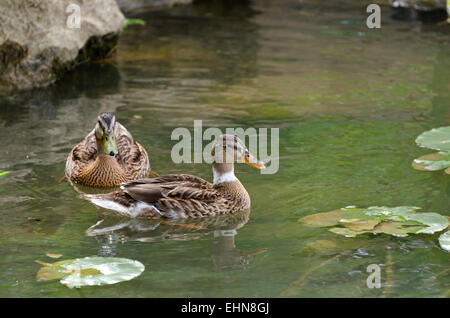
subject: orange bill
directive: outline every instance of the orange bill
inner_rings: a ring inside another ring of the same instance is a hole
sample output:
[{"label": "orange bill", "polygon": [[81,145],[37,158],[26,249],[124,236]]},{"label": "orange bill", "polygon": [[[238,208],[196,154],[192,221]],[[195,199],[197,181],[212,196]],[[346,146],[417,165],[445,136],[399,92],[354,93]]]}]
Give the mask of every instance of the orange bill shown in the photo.
[{"label": "orange bill", "polygon": [[266,168],[265,163],[259,160],[251,154],[250,153],[246,153],[244,157],[244,158],[243,162],[253,167],[258,169],[262,169]]}]

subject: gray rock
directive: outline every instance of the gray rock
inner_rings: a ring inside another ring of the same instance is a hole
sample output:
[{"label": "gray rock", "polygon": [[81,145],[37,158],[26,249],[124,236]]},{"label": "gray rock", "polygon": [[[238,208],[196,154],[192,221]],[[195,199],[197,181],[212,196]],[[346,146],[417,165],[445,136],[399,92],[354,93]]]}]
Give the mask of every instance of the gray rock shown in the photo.
[{"label": "gray rock", "polygon": [[[65,72],[73,68],[79,63],[90,60],[105,57],[116,44],[125,18],[114,0],[0,0],[0,94],[9,94],[19,91],[48,85],[58,79]],[[78,5],[80,9],[80,28],[71,28],[73,19],[77,12],[68,9],[69,4]]]}]

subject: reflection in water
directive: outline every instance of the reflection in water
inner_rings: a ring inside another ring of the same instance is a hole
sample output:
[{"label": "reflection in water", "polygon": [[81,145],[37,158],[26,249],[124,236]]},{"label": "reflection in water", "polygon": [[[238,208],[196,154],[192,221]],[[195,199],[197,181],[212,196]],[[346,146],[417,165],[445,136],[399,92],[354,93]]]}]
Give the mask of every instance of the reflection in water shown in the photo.
[{"label": "reflection in water", "polygon": [[[365,24],[367,14],[359,0],[319,1],[311,0],[219,1],[209,0],[188,7],[139,15],[148,25],[130,27],[122,34],[116,56],[103,65],[91,64],[78,68],[50,87],[0,100],[0,171],[9,170],[9,174],[0,180],[0,294],[12,297],[79,297],[77,291],[51,284],[38,283],[32,274],[37,270],[34,259],[41,259],[44,252],[59,253],[70,259],[90,254],[113,255],[139,260],[152,268],[137,280],[112,288],[86,289],[82,294],[91,297],[275,297],[312,268],[327,263],[315,270],[295,296],[314,297],[378,297],[382,290],[366,288],[368,264],[387,264],[387,243],[398,242],[401,248],[392,248],[393,276],[390,297],[448,297],[448,254],[439,247],[436,237],[397,238],[385,236],[340,239],[326,230],[306,228],[297,223],[298,218],[318,211],[328,211],[351,204],[362,206],[385,205],[390,206],[413,205],[448,216],[450,188],[443,174],[418,172],[410,167],[411,161],[427,152],[415,145],[414,138],[423,131],[450,123],[449,103],[448,28],[418,23],[400,21],[390,18],[390,7],[382,7],[382,29],[369,31]],[[193,119],[202,119],[205,127],[280,127],[280,169],[277,174],[263,177],[238,166],[253,205],[252,221],[234,235],[233,226],[214,238],[214,226],[208,230],[104,216],[87,237],[84,231],[97,221],[97,209],[79,196],[68,183],[57,183],[64,173],[64,163],[71,148],[88,134],[100,111],[115,111],[117,117],[147,150],[153,166],[158,173],[187,173],[210,179],[212,170],[206,165],[177,165],[169,160],[172,146],[170,135],[175,127],[192,127]],[[336,248],[325,247],[297,254],[309,241],[328,240],[340,249],[354,241],[357,246],[334,262]],[[235,245],[254,250],[264,246],[272,251],[251,261],[251,268],[245,266],[249,259]],[[229,273],[216,272],[232,268],[249,268]],[[28,221],[28,216],[42,221]]]},{"label": "reflection in water", "polygon": [[242,269],[247,269],[251,261],[255,255],[265,252],[267,248],[262,248],[250,251],[242,251],[236,248],[235,243],[235,236],[238,234],[235,228],[230,230],[218,230],[214,231],[214,237],[213,244],[214,244],[212,257],[214,265],[218,271],[228,271]]},{"label": "reflection in water", "polygon": [[254,255],[265,251],[265,249],[260,249],[252,251],[241,251],[236,248],[235,243],[235,237],[238,235],[237,230],[244,226],[249,220],[250,210],[246,210],[233,214],[212,217],[193,219],[164,219],[164,220],[128,218],[104,213],[102,219],[85,231],[88,236],[95,236],[100,246],[98,254],[101,256],[116,256],[117,243],[124,243],[128,241],[136,241],[150,243],[168,241],[190,241],[199,239],[207,235],[213,234],[213,249],[212,258],[216,269],[222,271],[238,269],[245,269]]},{"label": "reflection in water", "polygon": [[[7,151],[0,153],[0,167],[5,166],[11,169],[11,165],[37,163],[45,162],[47,164],[63,162],[72,146],[90,131],[99,113],[105,111],[110,111],[114,112],[119,105],[121,96],[118,92],[120,77],[117,68],[111,65],[94,65],[78,67],[76,72],[71,72],[55,84],[45,89],[38,89],[0,99],[0,125],[3,129],[0,135],[0,142]],[[101,98],[107,98],[107,102]]]},{"label": "reflection in water", "polygon": [[447,13],[445,7],[437,9],[431,10],[422,8],[420,11],[415,8],[411,7],[392,7],[392,18],[397,20],[406,21],[418,21],[425,24],[435,24],[447,20]]}]

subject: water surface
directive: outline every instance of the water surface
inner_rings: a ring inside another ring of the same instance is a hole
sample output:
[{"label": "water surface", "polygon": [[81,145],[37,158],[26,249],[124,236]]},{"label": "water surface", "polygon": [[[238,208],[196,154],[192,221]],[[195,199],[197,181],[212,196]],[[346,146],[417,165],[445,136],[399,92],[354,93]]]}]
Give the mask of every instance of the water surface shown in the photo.
[{"label": "water surface", "polygon": [[[441,173],[427,173],[413,170],[410,165],[413,159],[430,151],[416,147],[414,140],[420,133],[431,128],[450,124],[450,76],[448,28],[393,19],[389,7],[382,6],[382,29],[367,30],[365,7],[361,2],[347,0],[320,4],[309,0],[301,3],[294,1],[258,1],[224,6],[201,4],[164,11],[137,13],[148,25],[131,27],[122,34],[116,57],[103,62],[79,67],[53,86],[3,99],[0,108],[0,171],[11,171],[0,183],[0,297],[416,297],[449,297],[449,254],[438,247],[437,235],[420,235],[398,238],[383,235],[346,239],[322,229],[312,229],[296,222],[302,216],[352,205],[363,207],[411,205],[449,216],[450,179]],[[252,211],[233,217],[187,222],[204,229],[184,227],[118,217],[83,200],[67,182],[60,183],[68,151],[92,129],[97,115],[103,111],[114,111],[117,118],[149,152],[152,168],[159,173],[188,173],[212,180],[211,167],[206,164],[174,164],[170,159],[172,130],[177,127],[193,128],[193,120],[203,120],[204,127],[280,128],[280,168],[277,174],[263,175],[250,167],[239,165],[235,172],[252,197]],[[33,260],[53,262],[45,253],[63,254],[63,260],[93,255],[123,257],[138,260],[146,266],[145,272],[134,280],[110,286],[69,289],[56,281],[40,282],[34,277],[41,266]],[[379,264],[382,268],[382,289],[366,288],[368,264]]]}]

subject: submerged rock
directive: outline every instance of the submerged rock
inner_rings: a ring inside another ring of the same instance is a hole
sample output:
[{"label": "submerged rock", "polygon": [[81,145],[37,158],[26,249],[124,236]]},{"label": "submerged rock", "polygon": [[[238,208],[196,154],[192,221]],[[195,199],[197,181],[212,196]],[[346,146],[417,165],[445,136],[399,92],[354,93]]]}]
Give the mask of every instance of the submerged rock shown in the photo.
[{"label": "submerged rock", "polygon": [[45,86],[60,78],[63,73],[74,68],[78,63],[105,57],[116,44],[124,21],[124,17],[115,1],[110,0],[0,0],[0,94],[9,94],[22,90]]}]

